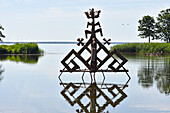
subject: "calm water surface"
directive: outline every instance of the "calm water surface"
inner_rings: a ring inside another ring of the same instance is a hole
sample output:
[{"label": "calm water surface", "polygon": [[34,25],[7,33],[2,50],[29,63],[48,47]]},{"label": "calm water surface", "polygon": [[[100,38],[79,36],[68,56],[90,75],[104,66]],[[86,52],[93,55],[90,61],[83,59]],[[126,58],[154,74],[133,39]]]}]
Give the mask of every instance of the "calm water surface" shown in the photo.
[{"label": "calm water surface", "polygon": [[62,74],[61,79],[57,79],[60,73],[60,70],[64,68],[60,62],[67,54],[73,47],[77,51],[81,48],[74,45],[60,45],[54,44],[46,45],[40,44],[39,47],[45,50],[45,56],[0,56],[0,113],[76,113],[82,109],[90,111],[89,103],[90,101],[89,93],[94,93],[92,89],[96,89],[98,97],[94,97],[92,100],[96,98],[97,105],[96,110],[99,111],[113,113],[170,113],[170,56],[166,55],[160,57],[132,55],[124,55],[129,61],[125,64],[125,68],[129,69],[129,75],[131,76],[131,80],[128,83],[128,78],[125,73],[105,73],[105,80],[101,73],[97,73],[96,78],[96,84],[91,84],[94,80],[92,81],[89,74],[85,73],[83,81],[82,78],[82,73],[66,73]]}]

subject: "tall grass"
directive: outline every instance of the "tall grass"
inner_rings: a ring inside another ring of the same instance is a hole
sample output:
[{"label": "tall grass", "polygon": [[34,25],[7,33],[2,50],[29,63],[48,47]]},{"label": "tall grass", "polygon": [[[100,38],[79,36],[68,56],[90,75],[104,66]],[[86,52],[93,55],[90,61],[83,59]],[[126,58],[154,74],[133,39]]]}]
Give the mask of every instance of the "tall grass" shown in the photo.
[{"label": "tall grass", "polygon": [[111,46],[111,50],[116,49],[120,52],[124,52],[139,53],[147,53],[160,52],[162,51],[164,53],[170,53],[170,43],[125,43],[127,44],[116,45],[112,47]]},{"label": "tall grass", "polygon": [[21,44],[17,43],[13,45],[0,45],[0,54],[39,54],[43,52],[43,51],[39,49],[38,45],[35,43],[31,43]]}]

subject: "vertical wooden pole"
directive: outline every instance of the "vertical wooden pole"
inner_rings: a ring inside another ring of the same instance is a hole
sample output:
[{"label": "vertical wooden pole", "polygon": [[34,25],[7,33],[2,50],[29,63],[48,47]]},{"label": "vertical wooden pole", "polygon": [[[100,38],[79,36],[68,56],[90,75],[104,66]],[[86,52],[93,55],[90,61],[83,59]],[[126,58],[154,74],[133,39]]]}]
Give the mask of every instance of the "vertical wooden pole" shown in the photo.
[{"label": "vertical wooden pole", "polygon": [[96,87],[95,89],[94,84],[92,84],[92,86],[90,90],[90,113],[96,113]]}]

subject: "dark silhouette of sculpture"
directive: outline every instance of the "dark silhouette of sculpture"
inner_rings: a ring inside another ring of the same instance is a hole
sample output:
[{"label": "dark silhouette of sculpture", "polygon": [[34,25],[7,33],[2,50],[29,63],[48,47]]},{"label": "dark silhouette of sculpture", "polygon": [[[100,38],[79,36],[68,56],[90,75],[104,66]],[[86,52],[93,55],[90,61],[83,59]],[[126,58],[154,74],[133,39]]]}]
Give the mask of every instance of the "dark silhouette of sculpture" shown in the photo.
[{"label": "dark silhouette of sculpture", "polygon": [[[102,72],[104,77],[104,72],[125,72],[129,78],[131,78],[130,77],[127,72],[129,71],[122,66],[128,61],[126,58],[124,58],[115,48],[114,50],[110,52],[104,45],[105,44],[110,44],[111,39],[109,39],[103,38],[104,42],[105,40],[104,44],[101,43],[96,36],[96,33],[100,33],[101,36],[103,36],[102,30],[101,26],[99,22],[95,22],[95,19],[99,17],[101,12],[100,10],[98,11],[94,11],[93,7],[89,12],[85,12],[87,18],[92,20],[91,22],[87,22],[87,28],[91,26],[91,30],[85,30],[85,36],[88,40],[85,44],[83,43],[84,39],[82,37],[81,39],[79,38],[77,39],[78,43],[77,45],[80,46],[80,45],[84,46],[77,52],[73,49],[68,54],[61,62],[64,66],[64,69],[59,71],[61,71],[61,74],[59,75],[59,79],[60,77],[63,72],[89,72],[91,76],[93,73],[95,78],[95,72]],[[106,69],[102,69],[102,66],[105,65],[106,61],[110,60],[111,59],[113,61],[109,63]],[[104,52],[105,57],[103,59],[98,56],[101,51],[105,51]],[[85,69],[81,69],[81,67],[79,64],[75,59],[77,59],[86,67]],[[82,55],[86,50],[87,52],[87,56],[83,57]],[[70,61],[71,56],[74,56],[74,59],[73,57]],[[87,58],[88,55],[91,56]],[[95,28],[98,27],[97,29]],[[73,66],[70,66],[71,65]]]},{"label": "dark silhouette of sculpture", "polygon": [[[66,100],[67,100],[71,106],[73,106],[77,103],[80,107],[81,108],[76,110],[77,113],[84,113],[82,112],[91,113],[99,113],[104,112],[104,111],[108,105],[112,105],[110,106],[115,107],[124,99],[128,96],[122,90],[129,85],[126,84],[130,81],[130,77],[128,74],[128,70],[123,67],[123,66],[128,60],[121,55],[116,49],[110,52],[105,46],[105,44],[110,44],[111,39],[109,39],[103,38],[104,42],[105,43],[101,43],[96,36],[96,33],[100,33],[100,34],[102,38],[103,34],[101,26],[99,22],[95,22],[95,19],[99,17],[101,12],[100,10],[95,12],[93,8],[88,12],[84,12],[87,18],[92,20],[91,22],[87,22],[87,28],[91,27],[91,30],[85,30],[85,35],[86,39],[88,39],[86,43],[82,42],[85,40],[83,38],[79,38],[77,39],[78,43],[77,44],[78,46],[82,45],[83,47],[77,52],[73,49],[71,50],[61,62],[64,66],[64,70],[60,70],[61,74],[59,76],[59,80],[61,81],[60,86],[61,84],[64,88],[62,92],[61,90],[61,93]],[[129,78],[125,85],[108,84],[104,84],[105,77],[104,72],[125,72]],[[82,78],[83,82],[83,83],[63,83],[60,78],[63,72],[83,72]],[[98,84],[95,79],[95,76],[96,72],[102,72],[104,78],[102,84]],[[85,72],[89,72],[91,76],[91,83],[84,83],[83,75],[84,77]],[[97,101],[100,97],[104,98],[105,102],[106,103],[102,104]],[[75,95],[79,90],[81,88],[85,88],[81,94],[77,93],[80,95]],[[107,90],[105,91],[111,95],[113,96],[111,97],[106,95],[104,90]],[[85,102],[89,102],[87,104],[82,102],[83,98],[86,98]],[[101,59],[100,52],[101,52],[105,52],[101,55],[105,57]],[[94,78],[94,82],[93,80],[92,75],[93,73]],[[99,85],[105,87],[99,88]],[[115,94],[114,90],[118,90]],[[86,68],[82,69],[82,67],[83,66]],[[70,89],[74,89],[72,90],[70,92]],[[84,85],[88,85],[87,87]],[[85,56],[82,55],[85,54]],[[103,66],[106,65],[106,67]],[[107,62],[108,64],[105,63]]]},{"label": "dark silhouette of sculpture", "polygon": [[[62,83],[61,81],[60,85],[62,85],[64,89],[61,91],[61,95],[66,99],[71,106],[74,106],[76,103],[81,108],[76,110],[77,113],[103,113],[106,109],[108,105],[112,105],[110,106],[115,107],[120,104],[120,102],[124,100],[127,96],[124,92],[123,90],[127,87],[128,87],[127,83],[125,84],[113,84],[103,83],[101,88],[101,84],[99,83],[93,82],[95,83],[71,83],[73,82],[67,83]],[[99,102],[100,98],[103,98],[105,103],[101,103]],[[82,99],[86,98],[86,103],[83,103]],[[79,94],[79,92],[83,92],[81,93]],[[77,95],[78,93],[79,95]],[[111,95],[113,96],[110,96]]]},{"label": "dark silhouette of sculpture", "polygon": [[[5,38],[5,37],[2,33],[1,31],[0,32],[0,37],[2,37]],[[1,30],[4,30],[4,29],[0,24],[0,29]],[[0,40],[2,43],[2,39],[0,38]]]}]

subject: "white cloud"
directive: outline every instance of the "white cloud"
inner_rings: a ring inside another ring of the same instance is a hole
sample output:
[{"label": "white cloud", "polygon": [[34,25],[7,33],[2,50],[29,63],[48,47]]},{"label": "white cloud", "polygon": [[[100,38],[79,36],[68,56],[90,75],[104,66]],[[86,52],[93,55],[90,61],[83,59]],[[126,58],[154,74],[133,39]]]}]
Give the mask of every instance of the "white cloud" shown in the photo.
[{"label": "white cloud", "polygon": [[6,7],[9,6],[9,3],[5,3],[1,4],[2,7]]},{"label": "white cloud", "polygon": [[49,7],[44,10],[43,14],[41,14],[42,17],[49,18],[59,18],[57,19],[61,18],[59,19],[64,18],[62,19],[66,18],[71,18],[80,16],[76,14],[78,13],[77,12],[71,11],[69,9],[69,13],[68,10],[66,12],[64,9],[56,7]]},{"label": "white cloud", "polygon": [[170,112],[170,108],[169,105],[136,105],[133,107],[140,109],[144,109],[154,111],[165,111],[163,112],[167,111],[165,112]]},{"label": "white cloud", "polygon": [[19,4],[20,0],[15,0],[17,4],[18,2]]},{"label": "white cloud", "polygon": [[23,1],[29,2],[32,0],[25,0]]},{"label": "white cloud", "polygon": [[61,12],[57,7],[49,7],[45,12],[45,13],[50,14],[57,14]]},{"label": "white cloud", "polygon": [[16,3],[26,2],[27,3],[32,1],[30,0],[15,0]]}]

